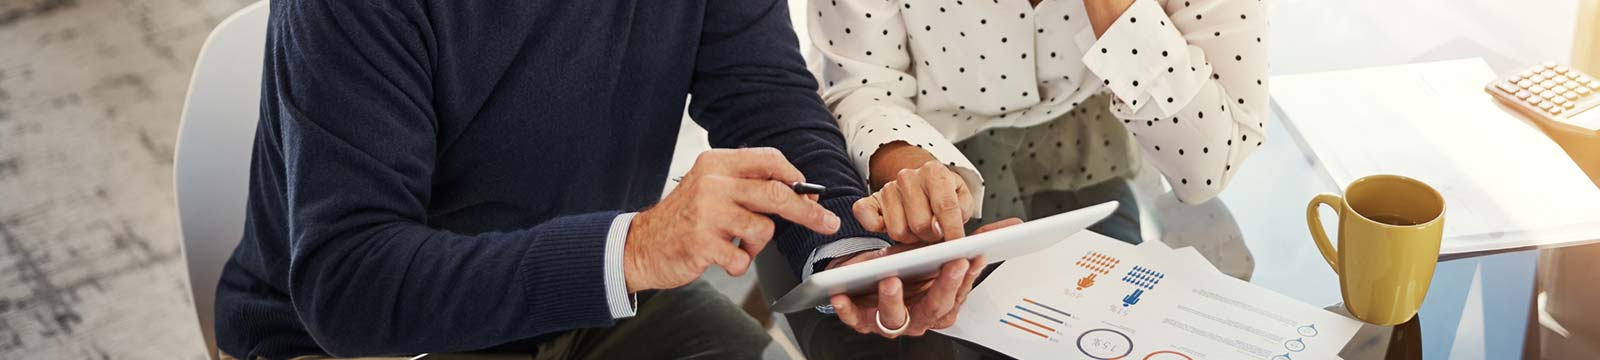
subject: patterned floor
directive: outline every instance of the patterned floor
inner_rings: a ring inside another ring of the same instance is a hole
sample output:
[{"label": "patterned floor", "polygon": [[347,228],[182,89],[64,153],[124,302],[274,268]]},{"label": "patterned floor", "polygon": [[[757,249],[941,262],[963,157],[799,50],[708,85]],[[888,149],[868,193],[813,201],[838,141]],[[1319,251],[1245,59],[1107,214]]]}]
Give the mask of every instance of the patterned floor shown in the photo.
[{"label": "patterned floor", "polygon": [[0,74],[0,359],[139,358],[202,359],[203,353],[189,299],[179,247],[171,181],[173,140],[193,58],[213,25],[249,0],[136,1],[132,0],[9,0],[0,2]]}]

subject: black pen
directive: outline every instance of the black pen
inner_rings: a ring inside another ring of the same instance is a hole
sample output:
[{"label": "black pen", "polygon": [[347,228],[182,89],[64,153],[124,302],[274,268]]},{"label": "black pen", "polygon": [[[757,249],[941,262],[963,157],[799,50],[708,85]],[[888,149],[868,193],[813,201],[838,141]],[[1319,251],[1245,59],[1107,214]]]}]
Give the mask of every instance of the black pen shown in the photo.
[{"label": "black pen", "polygon": [[[797,194],[806,195],[819,195],[827,190],[825,186],[817,184],[802,182],[789,183],[790,188]],[[671,179],[675,182],[680,182],[684,179],[682,176]]]}]

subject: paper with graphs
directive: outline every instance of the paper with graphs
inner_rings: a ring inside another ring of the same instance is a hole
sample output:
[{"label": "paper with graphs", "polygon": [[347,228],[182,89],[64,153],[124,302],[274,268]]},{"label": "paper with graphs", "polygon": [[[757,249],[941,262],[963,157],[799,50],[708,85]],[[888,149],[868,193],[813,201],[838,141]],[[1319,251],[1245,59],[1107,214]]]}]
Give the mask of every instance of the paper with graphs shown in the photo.
[{"label": "paper with graphs", "polygon": [[1219,273],[1194,248],[1170,249],[1156,241],[1134,246],[1084,230],[1042,252],[1007,261],[969,295],[956,326],[940,331],[1022,359],[1139,359],[1162,360],[1235,359],[1333,359],[1360,327],[1361,323]]}]

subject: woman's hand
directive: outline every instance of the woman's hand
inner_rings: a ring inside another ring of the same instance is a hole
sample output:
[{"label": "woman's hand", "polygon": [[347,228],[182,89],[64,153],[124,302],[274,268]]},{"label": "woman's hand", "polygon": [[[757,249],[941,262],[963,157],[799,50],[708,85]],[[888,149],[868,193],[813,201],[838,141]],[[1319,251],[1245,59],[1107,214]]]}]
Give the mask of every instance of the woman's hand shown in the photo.
[{"label": "woman's hand", "polygon": [[[925,279],[904,279],[893,277],[879,281],[877,293],[853,296],[842,294],[830,296],[830,303],[843,323],[862,334],[875,333],[890,339],[903,335],[922,336],[927,330],[948,328],[955,323],[960,308],[987,264],[983,257],[953,260],[942,265],[936,277]],[[923,246],[925,244],[907,244],[901,243],[888,248],[858,253],[833,260],[826,268],[831,269],[858,263]],[[1012,218],[985,225],[976,230],[975,234],[998,229],[1022,223],[1021,219]],[[880,319],[883,327],[877,326]]]},{"label": "woman's hand", "polygon": [[963,224],[975,211],[973,197],[965,181],[951,169],[935,160],[929,160],[916,167],[900,169],[893,180],[883,184],[875,193],[856,202],[853,207],[853,212],[866,231],[885,232],[895,241],[902,243],[937,242],[965,237]]}]

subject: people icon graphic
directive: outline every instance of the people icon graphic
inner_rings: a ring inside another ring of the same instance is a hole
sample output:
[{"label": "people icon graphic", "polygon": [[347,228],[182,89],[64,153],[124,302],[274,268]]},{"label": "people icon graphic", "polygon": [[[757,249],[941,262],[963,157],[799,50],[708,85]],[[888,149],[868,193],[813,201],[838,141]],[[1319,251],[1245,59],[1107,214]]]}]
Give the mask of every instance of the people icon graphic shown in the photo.
[{"label": "people icon graphic", "polygon": [[1123,298],[1123,306],[1126,307],[1136,304],[1140,301],[1140,297],[1143,293],[1143,289],[1135,289],[1132,293],[1128,295]]}]

